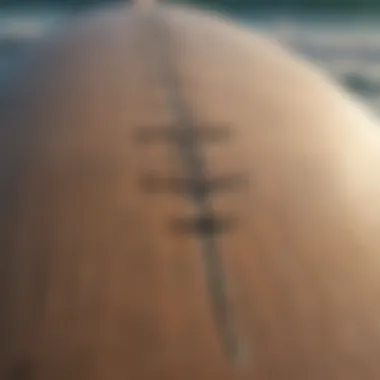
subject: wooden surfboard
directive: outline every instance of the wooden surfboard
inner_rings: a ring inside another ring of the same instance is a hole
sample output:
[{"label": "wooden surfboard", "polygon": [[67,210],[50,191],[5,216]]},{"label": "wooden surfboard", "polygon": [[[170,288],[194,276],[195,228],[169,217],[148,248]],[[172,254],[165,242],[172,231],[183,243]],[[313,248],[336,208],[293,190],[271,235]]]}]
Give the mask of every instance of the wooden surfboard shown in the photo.
[{"label": "wooden surfboard", "polygon": [[380,133],[375,117],[342,90],[327,75],[269,39],[217,15],[185,7],[145,3],[98,11],[73,21],[70,27],[44,40],[3,90],[0,102],[0,380],[379,380],[380,376]]}]

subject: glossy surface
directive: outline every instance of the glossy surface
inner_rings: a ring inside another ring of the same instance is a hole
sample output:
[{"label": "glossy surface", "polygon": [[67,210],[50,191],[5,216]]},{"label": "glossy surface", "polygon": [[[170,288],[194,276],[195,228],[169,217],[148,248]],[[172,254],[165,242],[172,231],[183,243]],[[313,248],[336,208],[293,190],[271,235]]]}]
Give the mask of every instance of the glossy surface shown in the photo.
[{"label": "glossy surface", "polygon": [[187,8],[126,8],[97,13],[75,23],[70,30],[47,41],[0,101],[0,337],[0,378],[6,380],[162,380],[167,379],[196,380],[349,380],[380,379],[380,290],[379,201],[380,132],[369,114],[328,82],[328,78],[265,39],[226,21]]}]

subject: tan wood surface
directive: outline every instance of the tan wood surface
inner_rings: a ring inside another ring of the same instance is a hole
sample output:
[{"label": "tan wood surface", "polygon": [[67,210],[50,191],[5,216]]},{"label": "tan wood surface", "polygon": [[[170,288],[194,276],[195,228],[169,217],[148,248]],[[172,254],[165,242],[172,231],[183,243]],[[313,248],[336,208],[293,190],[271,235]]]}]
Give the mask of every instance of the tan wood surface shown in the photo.
[{"label": "tan wood surface", "polygon": [[[0,100],[0,380],[380,380],[380,130],[368,111],[347,96],[323,73],[259,35],[216,16],[181,7],[156,7],[122,7],[98,12],[74,22],[66,32],[56,34],[41,44]],[[146,183],[146,179],[153,178],[152,189]],[[186,138],[175,140],[181,130]]]}]

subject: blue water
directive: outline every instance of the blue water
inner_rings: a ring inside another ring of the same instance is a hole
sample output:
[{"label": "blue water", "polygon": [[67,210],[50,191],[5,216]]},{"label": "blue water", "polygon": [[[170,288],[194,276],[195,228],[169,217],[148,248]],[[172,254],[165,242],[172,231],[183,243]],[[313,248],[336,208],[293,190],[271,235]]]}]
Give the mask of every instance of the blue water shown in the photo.
[{"label": "blue water", "polygon": [[[231,16],[246,24],[270,34],[296,49],[311,60],[331,71],[345,86],[349,82],[344,80],[347,76],[358,75],[360,84],[349,88],[354,91],[359,92],[367,98],[379,96],[379,108],[380,110],[380,20],[375,17],[366,15],[331,17],[324,15],[309,15],[293,14],[289,15],[270,13],[260,15],[255,12],[245,12],[244,14]],[[24,50],[51,30],[60,27],[71,16],[63,10],[51,9],[15,10],[0,11],[0,87],[1,79],[7,77],[10,72],[22,59]],[[361,91],[368,85],[373,88],[369,93]]]}]

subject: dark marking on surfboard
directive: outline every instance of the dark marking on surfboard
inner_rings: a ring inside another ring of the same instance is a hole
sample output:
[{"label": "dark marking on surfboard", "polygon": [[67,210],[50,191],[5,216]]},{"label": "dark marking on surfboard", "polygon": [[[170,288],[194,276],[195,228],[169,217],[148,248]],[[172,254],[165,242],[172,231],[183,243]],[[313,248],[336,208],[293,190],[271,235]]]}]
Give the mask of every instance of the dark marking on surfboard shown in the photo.
[{"label": "dark marking on surfboard", "polygon": [[205,128],[202,122],[195,119],[193,111],[184,97],[183,86],[176,62],[175,33],[171,31],[160,13],[160,7],[156,7],[146,18],[149,38],[148,44],[157,73],[161,78],[161,86],[166,89],[167,103],[175,119],[172,127],[156,128],[140,128],[137,133],[139,141],[144,143],[160,140],[170,140],[176,146],[177,156],[181,162],[186,179],[148,179],[145,185],[154,191],[163,190],[185,193],[195,209],[195,216],[181,217],[172,223],[173,229],[178,233],[186,233],[197,237],[202,255],[203,264],[206,282],[210,298],[211,308],[224,352],[236,365],[241,362],[242,347],[241,340],[237,333],[234,319],[232,315],[228,290],[227,278],[223,264],[218,239],[221,233],[226,232],[236,224],[231,218],[222,218],[216,214],[212,202],[215,190],[234,188],[242,180],[226,176],[215,180],[208,169],[202,149],[202,143],[226,139],[230,136],[225,132],[230,130],[225,128],[218,131],[212,128]]},{"label": "dark marking on surfboard", "polygon": [[144,177],[141,181],[142,189],[148,192],[166,192],[180,194],[197,199],[209,197],[213,193],[221,193],[234,190],[239,189],[245,184],[245,176],[238,174],[229,174],[231,175],[226,175],[216,178],[202,179],[200,180],[196,178],[159,178],[158,175],[151,175]]},{"label": "dark marking on surfboard", "polygon": [[197,143],[203,142],[208,143],[213,142],[215,143],[225,141],[231,138],[231,129],[225,126],[216,126],[210,125],[196,126],[190,134],[188,130],[184,130],[175,125],[173,126],[142,127],[136,130],[135,137],[137,142],[145,144],[161,142],[170,142],[179,143],[188,142],[192,139],[196,139]]},{"label": "dark marking on surfboard", "polygon": [[199,236],[203,236],[207,237],[227,232],[237,224],[237,219],[230,216],[219,216],[217,215],[204,213],[192,217],[177,219],[173,221],[172,226],[173,230],[178,233],[182,233],[195,234]]}]

